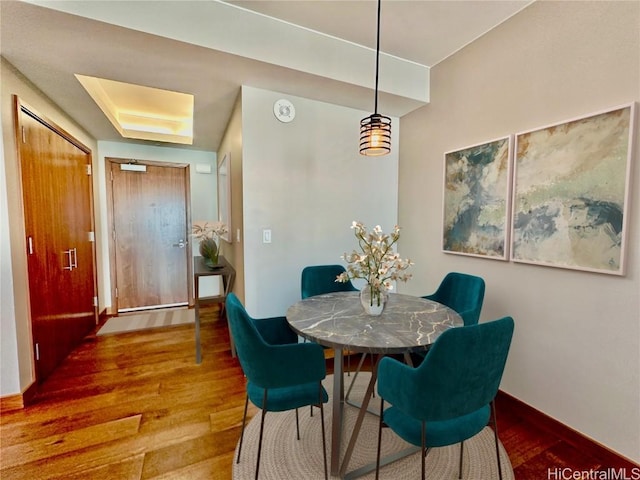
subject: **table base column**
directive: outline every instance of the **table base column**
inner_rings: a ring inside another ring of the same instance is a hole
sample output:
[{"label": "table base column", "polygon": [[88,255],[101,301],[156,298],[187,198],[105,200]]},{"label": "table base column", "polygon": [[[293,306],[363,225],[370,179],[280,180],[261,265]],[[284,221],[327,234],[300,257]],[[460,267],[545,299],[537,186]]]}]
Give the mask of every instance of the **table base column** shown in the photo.
[{"label": "table base column", "polygon": [[333,387],[332,410],[332,434],[330,458],[331,460],[331,475],[335,476],[339,474],[340,466],[340,457],[342,426],[342,421],[344,401],[343,363],[343,350],[341,349],[334,349],[334,372]]}]

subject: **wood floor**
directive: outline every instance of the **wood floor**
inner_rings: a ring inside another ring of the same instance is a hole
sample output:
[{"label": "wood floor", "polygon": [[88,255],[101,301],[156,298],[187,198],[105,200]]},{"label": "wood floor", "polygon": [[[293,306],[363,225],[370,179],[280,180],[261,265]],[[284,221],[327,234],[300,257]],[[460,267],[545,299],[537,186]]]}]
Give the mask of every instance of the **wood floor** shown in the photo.
[{"label": "wood floor", "polygon": [[[230,354],[226,323],[217,319],[219,312],[213,307],[202,310],[203,363],[195,366],[193,326],[182,326],[107,336],[89,336],[42,386],[35,404],[22,410],[3,413],[0,422],[0,476],[1,480],[82,479],[231,479],[233,453],[239,436],[244,402],[245,384],[239,364]],[[566,468],[578,471],[623,465],[632,468],[630,463],[615,463],[617,457],[602,455],[602,449],[571,436],[504,394],[498,401],[499,434],[511,460],[517,479],[549,479],[549,469]]]}]

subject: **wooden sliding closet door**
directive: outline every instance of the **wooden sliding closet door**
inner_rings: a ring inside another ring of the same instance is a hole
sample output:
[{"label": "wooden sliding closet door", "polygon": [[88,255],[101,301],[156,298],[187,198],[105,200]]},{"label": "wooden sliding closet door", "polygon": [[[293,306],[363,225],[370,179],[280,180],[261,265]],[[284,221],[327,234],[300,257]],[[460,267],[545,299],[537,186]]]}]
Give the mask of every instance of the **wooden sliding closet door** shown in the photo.
[{"label": "wooden sliding closet door", "polygon": [[32,328],[38,381],[42,382],[96,325],[97,315],[97,301],[94,268],[94,238],[92,216],[91,157],[88,151],[73,143],[68,136],[22,105],[18,105],[18,138],[27,243],[28,270]]}]

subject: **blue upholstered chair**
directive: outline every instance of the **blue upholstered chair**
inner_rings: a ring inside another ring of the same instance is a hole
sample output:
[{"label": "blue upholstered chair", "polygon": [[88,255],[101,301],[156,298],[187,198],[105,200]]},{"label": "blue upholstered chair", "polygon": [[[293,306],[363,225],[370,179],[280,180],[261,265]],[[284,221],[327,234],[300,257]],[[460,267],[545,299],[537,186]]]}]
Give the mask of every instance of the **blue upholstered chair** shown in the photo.
[{"label": "blue upholstered chair", "polygon": [[[457,312],[461,317],[466,326],[477,324],[479,320],[484,298],[485,288],[485,281],[480,277],[468,274],[455,272],[450,272],[444,277],[436,291],[430,295],[423,296],[423,298],[443,304]],[[426,353],[418,352],[410,355],[414,364],[419,364]]]},{"label": "blue upholstered chair", "polygon": [[430,295],[423,296],[423,298],[435,301],[444,304],[458,313],[463,319],[465,326],[477,324],[479,320],[484,298],[485,288],[485,281],[480,277],[463,273],[449,272],[444,278],[436,291]]},{"label": "blue upholstered chair", "polygon": [[303,269],[301,276],[301,298],[304,299],[309,297],[327,293],[346,291],[357,291],[350,280],[347,282],[336,282],[336,277],[347,270],[341,265],[318,265],[314,266],[308,266]]},{"label": "blue upholstered chair", "polygon": [[285,411],[295,409],[297,438],[300,439],[297,408],[314,404],[320,408],[325,475],[328,479],[326,452],[323,404],[328,401],[328,395],[321,382],[326,377],[326,366],[322,347],[314,343],[297,343],[297,336],[289,327],[284,317],[278,317],[258,320],[251,318],[235,294],[231,293],[226,298],[227,313],[239,360],[247,380],[247,392],[237,462],[240,458],[249,400],[262,411],[258,451],[256,464],[255,479],[258,479],[265,416],[267,411]]},{"label": "blue upholstered chair", "polygon": [[[495,321],[449,329],[438,338],[419,367],[414,368],[387,356],[380,361],[378,371],[378,391],[381,401],[376,473],[376,480],[379,475],[381,438],[383,423],[406,441],[421,448],[422,468],[422,479],[425,479],[425,457],[428,448],[445,446],[460,443],[460,479],[462,474],[463,442],[482,431],[492,418],[499,475],[502,480],[494,402],[503,373],[514,329],[514,321],[510,316]],[[385,400],[391,404],[390,408],[384,409]]]}]

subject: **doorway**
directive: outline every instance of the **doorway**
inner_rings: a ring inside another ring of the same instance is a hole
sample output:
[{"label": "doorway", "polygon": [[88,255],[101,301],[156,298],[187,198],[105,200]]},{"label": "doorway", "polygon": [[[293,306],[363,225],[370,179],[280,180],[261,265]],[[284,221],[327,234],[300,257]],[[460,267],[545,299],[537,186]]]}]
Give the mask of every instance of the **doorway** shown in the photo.
[{"label": "doorway", "polygon": [[119,313],[163,307],[188,305],[192,294],[191,282],[192,272],[190,234],[190,198],[189,165],[162,162],[107,158],[106,166],[110,237],[111,289],[113,309]]}]

